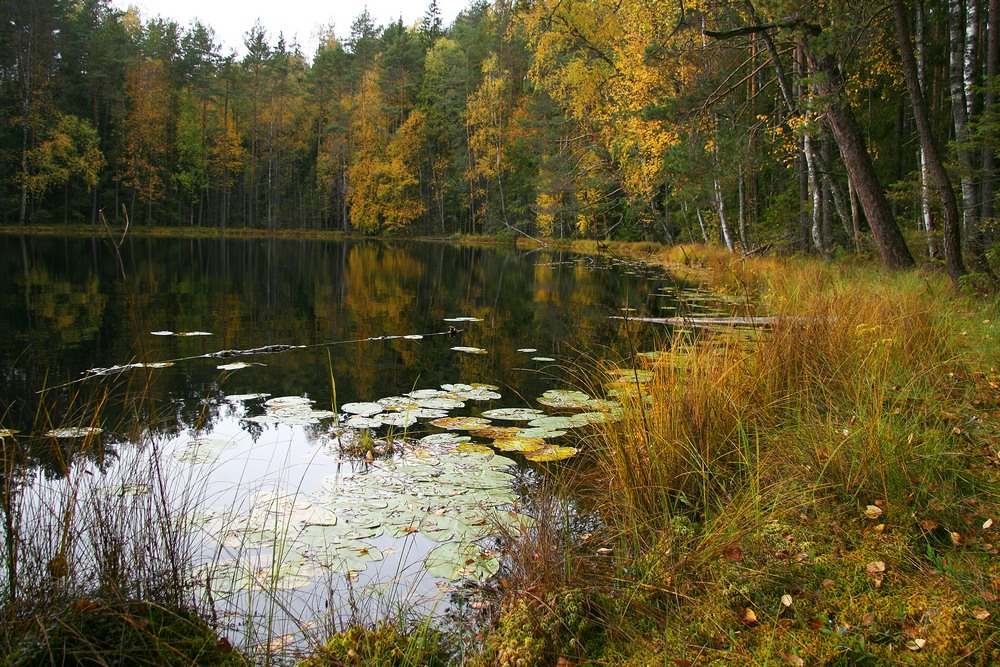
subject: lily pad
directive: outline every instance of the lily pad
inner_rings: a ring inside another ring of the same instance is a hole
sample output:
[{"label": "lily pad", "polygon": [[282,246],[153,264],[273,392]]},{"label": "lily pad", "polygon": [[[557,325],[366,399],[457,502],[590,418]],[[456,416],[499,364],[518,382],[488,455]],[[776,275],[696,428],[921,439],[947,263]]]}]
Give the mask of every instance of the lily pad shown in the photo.
[{"label": "lily pad", "polygon": [[216,367],[218,370],[229,371],[233,371],[242,369],[250,367],[255,365],[264,366],[264,364],[253,364],[245,362],[232,362],[234,363],[223,364]]},{"label": "lily pad", "polygon": [[485,427],[491,422],[487,419],[476,417],[447,417],[429,422],[433,425],[448,430],[473,430]]},{"label": "lily pad", "polygon": [[450,580],[467,579],[483,581],[496,574],[499,570],[499,560],[490,552],[485,550],[473,543],[463,542],[448,542],[438,546],[429,553],[425,560],[425,565],[430,575]]},{"label": "lily pad", "polygon": [[465,316],[465,317],[446,318],[442,321],[449,322],[480,322],[484,320],[474,317]]},{"label": "lily pad", "polygon": [[80,438],[101,433],[104,429],[97,427],[67,427],[47,431],[44,436],[59,438]]},{"label": "lily pad", "polygon": [[539,357],[532,357],[533,362],[534,361],[543,362],[554,362],[557,360],[556,359],[549,357],[537,356]]},{"label": "lily pad", "polygon": [[314,401],[305,397],[299,396],[284,396],[272,398],[265,402],[265,406],[275,409],[296,406],[311,406]]},{"label": "lily pad", "polygon": [[483,417],[491,419],[515,421],[527,421],[544,416],[545,413],[541,410],[528,408],[500,408],[482,412]]},{"label": "lily pad", "polygon": [[170,336],[174,335],[174,331],[164,330],[154,331],[150,332],[151,335],[158,336]]},{"label": "lily pad", "polygon": [[577,455],[578,451],[575,447],[543,446],[523,451],[528,460],[536,462],[545,462],[561,460]]},{"label": "lily pad", "polygon": [[503,451],[514,452],[523,452],[526,450],[541,448],[547,446],[543,438],[526,438],[522,436],[516,436],[512,437],[496,439],[492,445]]},{"label": "lily pad", "polygon": [[521,435],[523,430],[518,427],[509,427],[491,426],[484,428],[470,431],[470,435],[477,437],[494,440],[493,439],[509,438]]},{"label": "lily pad", "polygon": [[218,460],[222,452],[237,447],[235,439],[229,439],[206,437],[195,437],[173,452],[173,457],[182,462],[193,464],[204,464],[213,463]]},{"label": "lily pad", "polygon": [[450,396],[463,400],[473,400],[482,401],[499,399],[503,396],[495,391],[499,388],[493,385],[481,384],[444,384],[441,388],[448,392]]},{"label": "lily pad", "polygon": [[564,390],[552,389],[545,392],[537,401],[541,404],[560,409],[585,409],[593,400],[591,396],[583,392],[574,390]]},{"label": "lily pad", "polygon": [[451,348],[452,350],[465,353],[471,354],[484,355],[488,353],[488,351],[484,349],[475,347],[463,346],[456,346]]},{"label": "lily pad", "polygon": [[270,393],[249,393],[247,394],[242,394],[230,395],[225,397],[227,401],[236,402],[244,402],[269,397]]},{"label": "lily pad", "polygon": [[538,351],[536,348],[521,348],[516,350],[518,351],[516,352],[523,353],[534,353]]},{"label": "lily pad", "polygon": [[438,446],[457,445],[471,440],[470,436],[465,436],[450,432],[437,433],[426,436],[420,439],[420,442],[429,446]]},{"label": "lily pad", "polygon": [[371,402],[356,402],[342,405],[340,409],[346,413],[369,417],[381,413],[385,409],[383,405]]},{"label": "lily pad", "polygon": [[421,340],[425,337],[422,335],[417,334],[414,334],[410,335],[405,335],[401,338],[408,340]]},{"label": "lily pad", "polygon": [[192,331],[188,332],[178,332],[173,335],[181,337],[193,337],[210,336],[214,335],[210,332],[204,331]]}]

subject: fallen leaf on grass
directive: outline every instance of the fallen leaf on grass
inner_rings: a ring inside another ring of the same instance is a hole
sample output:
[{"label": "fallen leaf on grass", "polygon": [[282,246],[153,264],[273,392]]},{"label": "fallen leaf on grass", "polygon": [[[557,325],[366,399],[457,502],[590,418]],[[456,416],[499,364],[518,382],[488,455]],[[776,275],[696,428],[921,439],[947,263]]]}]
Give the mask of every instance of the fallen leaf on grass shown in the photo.
[{"label": "fallen leaf on grass", "polygon": [[757,618],[755,612],[751,609],[745,609],[742,615],[742,619],[747,625],[752,625],[757,623]]},{"label": "fallen leaf on grass", "polygon": [[792,596],[788,594],[784,594],[781,598],[781,602],[784,607],[789,608],[793,605],[793,600]]},{"label": "fallen leaf on grass", "polygon": [[979,620],[985,620],[991,616],[990,612],[983,608],[978,607],[974,609],[973,608],[972,613],[973,617]]},{"label": "fallen leaf on grass", "polygon": [[781,657],[783,663],[790,665],[794,667],[803,667],[805,663],[803,659],[797,655],[785,652],[782,652]]},{"label": "fallen leaf on grass", "polygon": [[916,638],[906,642],[906,647],[910,650],[915,652],[919,651],[926,646],[927,640],[920,638]]},{"label": "fallen leaf on grass", "polygon": [[882,515],[883,511],[881,508],[875,505],[868,505],[865,510],[864,513],[866,517],[873,520],[878,518]]}]

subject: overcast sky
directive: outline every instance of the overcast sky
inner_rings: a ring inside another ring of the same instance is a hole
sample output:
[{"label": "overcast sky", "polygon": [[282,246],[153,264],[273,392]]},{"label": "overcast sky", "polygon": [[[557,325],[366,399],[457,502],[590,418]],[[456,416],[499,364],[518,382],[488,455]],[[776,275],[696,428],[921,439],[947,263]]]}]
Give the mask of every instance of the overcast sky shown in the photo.
[{"label": "overcast sky", "polygon": [[[243,55],[243,37],[258,18],[266,29],[270,43],[274,44],[279,33],[283,33],[287,42],[297,41],[305,55],[311,59],[318,42],[316,37],[321,26],[334,25],[336,35],[341,39],[349,34],[352,21],[365,7],[365,2],[347,2],[343,0],[112,0],[115,7],[125,9],[129,6],[137,6],[144,21],[159,15],[176,21],[185,27],[195,18],[214,29],[217,41],[223,45],[222,54],[228,54],[232,49]],[[423,16],[430,0],[369,0],[366,7],[377,25],[385,25],[401,17],[405,25],[411,25]],[[469,4],[468,0],[437,0],[445,27],[451,24],[457,14]]]}]

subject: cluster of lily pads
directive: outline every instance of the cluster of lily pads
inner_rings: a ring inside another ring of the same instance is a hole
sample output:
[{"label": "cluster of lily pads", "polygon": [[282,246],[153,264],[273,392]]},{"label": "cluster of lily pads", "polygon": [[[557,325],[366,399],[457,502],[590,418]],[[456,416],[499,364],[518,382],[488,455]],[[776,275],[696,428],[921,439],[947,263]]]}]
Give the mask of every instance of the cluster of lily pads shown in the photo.
[{"label": "cluster of lily pads", "polygon": [[430,575],[450,580],[459,579],[484,580],[499,571],[498,553],[482,545],[483,540],[504,530],[521,532],[532,526],[532,519],[513,510],[517,499],[512,490],[511,469],[516,463],[483,447],[465,447],[463,440],[443,433],[400,447],[398,456],[341,474],[328,475],[322,482],[323,489],[308,496],[275,489],[259,490],[244,513],[228,510],[203,512],[196,521],[218,544],[242,555],[253,549],[265,555],[255,560],[243,556],[202,566],[194,575],[204,584],[212,583],[214,593],[231,593],[253,587],[283,589],[304,587],[317,577],[334,573],[358,573],[386,556],[372,541],[383,536],[402,538],[417,533],[437,544],[423,560]]}]

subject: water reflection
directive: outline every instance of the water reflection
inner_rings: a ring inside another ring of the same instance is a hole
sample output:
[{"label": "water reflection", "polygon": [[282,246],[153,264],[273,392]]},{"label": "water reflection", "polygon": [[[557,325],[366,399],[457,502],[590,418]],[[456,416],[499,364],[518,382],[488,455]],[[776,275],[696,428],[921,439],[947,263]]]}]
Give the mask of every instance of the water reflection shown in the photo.
[{"label": "water reflection", "polygon": [[[204,513],[202,561],[217,564],[233,559],[245,566],[241,581],[289,579],[288,601],[254,595],[251,585],[213,592],[213,599],[238,615],[263,614],[275,620],[270,636],[300,627],[333,602],[338,613],[358,613],[356,592],[382,590],[391,600],[440,600],[439,577],[426,575],[424,559],[453,534],[429,531],[421,520],[411,535],[394,523],[409,512],[438,517],[433,523],[468,528],[477,550],[470,560],[490,559],[489,546],[473,528],[484,518],[460,514],[454,495],[469,487],[488,499],[477,504],[517,518],[516,481],[535,473],[518,453],[519,467],[501,466],[510,481],[446,486],[445,478],[461,478],[463,457],[481,456],[467,468],[489,469],[492,453],[432,450],[418,443],[386,460],[358,461],[336,447],[340,406],[461,383],[487,383],[497,390],[484,400],[470,400],[448,414],[471,417],[499,407],[540,407],[537,400],[546,390],[565,387],[579,360],[597,356],[624,357],[650,347],[662,331],[609,318],[627,306],[640,316],[661,317],[676,313],[677,284],[661,274],[611,260],[575,256],[570,253],[412,243],[125,238],[120,244],[96,238],[2,237],[5,285],[0,300],[6,326],[0,332],[0,427],[18,429],[32,461],[58,477],[71,468],[75,440],[40,436],[51,427],[100,425],[105,430],[86,451],[96,461],[143,441],[163,451],[176,504]],[[378,481],[378,493],[348,497],[357,509],[373,498],[387,506],[354,513],[332,509],[345,532],[329,539],[367,539],[359,550],[383,558],[362,567],[300,570],[310,558],[277,531],[278,523],[300,531],[317,523],[255,504],[263,497],[292,508],[341,507],[348,490],[329,481],[338,474],[349,480],[360,473]],[[265,399],[290,396],[307,397],[317,418],[268,420]],[[442,430],[421,419],[415,424],[376,431],[373,437],[412,439]],[[88,370],[143,363],[142,367],[79,381]],[[277,525],[246,531],[254,510]],[[386,470],[409,467],[415,482],[401,481]],[[215,449],[190,454],[194,438]],[[206,332],[197,336],[159,335],[165,332]],[[485,355],[456,351],[456,347],[484,349]],[[282,569],[292,560],[299,570]]]}]

